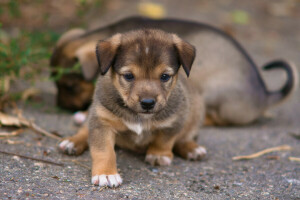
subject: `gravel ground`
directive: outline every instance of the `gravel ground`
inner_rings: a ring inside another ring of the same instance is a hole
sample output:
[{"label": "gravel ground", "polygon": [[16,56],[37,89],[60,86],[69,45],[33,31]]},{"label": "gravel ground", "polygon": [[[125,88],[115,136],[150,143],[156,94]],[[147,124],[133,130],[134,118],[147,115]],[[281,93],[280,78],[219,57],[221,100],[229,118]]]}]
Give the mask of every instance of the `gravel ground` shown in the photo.
[{"label": "gravel ground", "polygon": [[[117,149],[118,166],[125,183],[120,187],[115,189],[101,189],[90,184],[90,170],[84,166],[90,166],[91,160],[88,151],[78,157],[69,157],[58,152],[56,148],[57,142],[52,139],[42,137],[28,130],[20,136],[9,139],[22,143],[18,144],[10,144],[8,140],[0,140],[0,150],[4,150],[38,158],[42,158],[64,164],[63,167],[11,156],[0,154],[0,199],[131,199],[283,199],[300,199],[300,163],[289,161],[288,156],[300,157],[300,140],[295,138],[292,134],[300,134],[300,95],[299,90],[289,101],[271,110],[274,116],[270,119],[262,119],[252,125],[241,127],[206,127],[199,130],[199,144],[206,146],[208,150],[208,155],[206,159],[200,162],[189,162],[176,157],[171,167],[151,167],[144,162],[144,156],[129,152],[121,149]],[[161,1],[167,12],[167,16],[189,19],[211,23],[218,27],[229,29],[233,34],[246,48],[257,63],[261,65],[275,58],[284,58],[294,61],[300,71],[300,23],[300,1],[256,1],[212,1],[188,1],[183,4],[180,0],[168,1]],[[56,131],[65,136],[72,135],[78,128],[73,123],[71,114],[54,110],[55,88],[51,82],[44,82],[37,85],[43,90],[42,99],[45,104],[41,107],[31,104],[20,104],[25,116],[35,119],[37,124],[50,131]],[[88,25],[92,28],[137,13],[135,1],[120,1],[113,0],[105,5],[109,8],[97,18],[92,17]],[[272,146],[290,145],[293,150],[273,153],[249,161],[231,161],[233,156],[250,154]],[[262,73],[270,89],[277,89],[283,84],[285,76],[279,71]],[[230,17],[232,12],[240,9],[247,11],[251,20],[245,25],[238,25],[233,23]],[[276,11],[276,7],[284,10]]]}]

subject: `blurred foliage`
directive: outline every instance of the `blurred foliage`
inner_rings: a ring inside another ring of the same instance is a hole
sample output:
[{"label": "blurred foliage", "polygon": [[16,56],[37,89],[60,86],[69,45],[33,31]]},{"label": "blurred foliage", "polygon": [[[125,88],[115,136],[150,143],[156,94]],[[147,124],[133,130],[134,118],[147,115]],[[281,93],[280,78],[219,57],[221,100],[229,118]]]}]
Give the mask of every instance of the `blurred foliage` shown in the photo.
[{"label": "blurred foliage", "polygon": [[6,32],[0,27],[0,82],[0,93],[6,91],[8,86],[7,85],[7,79],[12,80],[17,78],[21,78],[27,80],[32,79],[42,71],[42,65],[33,67],[33,65],[38,63],[43,60],[49,60],[51,53],[51,48],[59,36],[59,34],[51,31],[45,32],[41,32],[37,31],[33,32],[20,31],[20,33],[15,37],[10,38]]},{"label": "blurred foliage", "polygon": [[249,15],[246,11],[242,10],[236,10],[232,12],[232,18],[234,23],[238,24],[245,25],[249,23]]},{"label": "blurred foliage", "polygon": [[[52,32],[37,32],[39,31],[31,32],[21,31],[18,37],[12,38],[0,38],[1,43],[0,44],[0,61],[1,59],[0,68],[0,79],[4,76],[19,77],[21,69],[26,66],[37,62],[44,59],[49,59],[51,54],[50,47],[52,47],[55,42],[58,38],[59,34]],[[4,35],[6,34],[0,27],[0,32]],[[24,78],[29,77],[31,74],[26,74]]]},{"label": "blurred foliage", "polygon": [[[42,80],[49,80],[48,74],[43,73],[48,77],[43,77],[40,73],[47,71],[49,60],[54,46],[60,35],[60,34],[54,31],[44,28],[50,15],[58,15],[64,18],[64,14],[56,13],[56,9],[48,10],[46,5],[50,5],[48,1],[45,5],[42,0],[22,1],[24,0],[0,0],[0,15],[5,21],[0,22],[0,96],[4,93],[8,92],[10,88],[10,83],[14,80],[19,79],[29,81],[33,84],[37,79]],[[69,3],[75,7],[73,15],[73,19],[80,18],[89,12],[90,8],[97,8],[102,6],[103,0],[76,0]],[[41,8],[41,13],[36,15],[39,20],[42,14],[43,20],[37,22],[41,23],[40,28],[38,25],[33,26],[27,30],[24,30],[24,26],[26,28],[28,18],[28,12],[24,12],[23,8],[29,8]],[[57,67],[55,76],[50,78],[50,80],[57,80],[64,74],[74,72],[80,72],[80,67],[78,63],[72,68],[63,68]],[[69,24],[69,26],[78,25],[82,23],[74,20],[74,24]],[[10,25],[16,21],[21,27]],[[68,14],[72,14],[73,10]],[[33,29],[34,26],[39,27]],[[22,15],[27,15],[27,18]]]},{"label": "blurred foliage", "polygon": [[80,66],[81,66],[79,62],[77,62],[72,66],[74,67],[67,67],[69,68],[61,67],[53,67],[53,71],[55,71],[55,74],[51,76],[51,80],[56,81],[60,79],[64,74],[77,73],[81,74],[81,70]]}]

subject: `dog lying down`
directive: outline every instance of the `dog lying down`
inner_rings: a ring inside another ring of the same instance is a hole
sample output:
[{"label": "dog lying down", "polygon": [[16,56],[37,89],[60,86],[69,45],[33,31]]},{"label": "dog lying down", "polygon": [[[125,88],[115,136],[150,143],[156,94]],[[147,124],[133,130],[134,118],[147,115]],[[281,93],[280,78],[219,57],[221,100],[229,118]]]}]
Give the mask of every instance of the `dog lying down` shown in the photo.
[{"label": "dog lying down", "polygon": [[95,48],[97,41],[106,39],[114,34],[142,28],[152,28],[174,33],[186,41],[195,46],[197,53],[192,76],[198,76],[195,81],[192,77],[190,81],[194,82],[201,91],[205,101],[206,113],[206,123],[212,125],[242,125],[251,123],[257,119],[269,108],[287,99],[293,92],[296,88],[297,83],[297,69],[287,62],[282,60],[274,61],[270,62],[263,67],[264,70],[271,70],[277,68],[285,70],[287,74],[287,79],[285,84],[280,91],[268,91],[259,73],[256,65],[239,43],[230,36],[220,30],[205,24],[187,21],[170,19],[156,20],[138,17],[132,17],[96,30],[89,31],[87,32],[81,29],[74,29],[67,32],[63,35],[57,43],[51,59],[51,66],[53,66],[53,75],[56,74],[55,66],[70,68],[78,61],[80,63],[83,75],[74,73],[63,75],[56,83],[58,89],[57,102],[59,106],[75,111],[85,109],[89,106],[94,89],[93,81],[98,74],[99,70],[95,53]]},{"label": "dog lying down", "polygon": [[[61,150],[69,154],[81,154],[89,145],[92,159],[92,184],[97,185],[115,187],[121,184],[122,180],[117,170],[114,145],[146,154],[145,161],[153,165],[171,165],[174,153],[188,160],[199,160],[206,156],[206,149],[195,142],[200,127],[206,114],[211,117],[212,121],[216,121],[220,124],[243,124],[251,122],[269,106],[281,101],[289,95],[296,85],[296,76],[295,69],[282,60],[266,65],[266,69],[281,67],[287,71],[289,77],[283,89],[278,92],[268,92],[254,64],[237,43],[224,36],[220,37],[219,32],[207,31],[203,30],[192,36],[188,42],[178,35],[155,29],[143,29],[115,34],[111,37],[96,43],[96,62],[97,66],[91,65],[85,77],[90,78],[99,74],[96,85],[92,104],[90,108],[88,121],[82,126],[77,134],[62,141],[59,146]],[[84,68],[83,54],[88,52],[83,51],[79,56],[79,60]],[[214,53],[220,57],[213,58]],[[226,60],[228,65],[222,65]],[[214,41],[222,45],[217,46]]]}]

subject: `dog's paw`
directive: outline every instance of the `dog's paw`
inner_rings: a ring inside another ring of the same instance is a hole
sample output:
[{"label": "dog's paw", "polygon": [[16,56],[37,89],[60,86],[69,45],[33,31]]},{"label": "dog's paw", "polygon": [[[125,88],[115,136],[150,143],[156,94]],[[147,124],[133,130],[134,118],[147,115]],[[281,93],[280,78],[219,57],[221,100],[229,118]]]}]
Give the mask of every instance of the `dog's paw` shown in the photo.
[{"label": "dog's paw", "polygon": [[77,142],[71,137],[63,140],[58,146],[59,150],[64,153],[70,155],[79,155],[81,154],[87,149],[88,145],[86,141],[77,141]]},{"label": "dog's paw", "polygon": [[73,119],[76,125],[81,125],[86,121],[87,117],[87,112],[81,112],[79,111],[75,113],[74,112]]},{"label": "dog's paw", "polygon": [[169,156],[155,155],[151,154],[147,154],[145,158],[145,161],[149,163],[153,166],[156,165],[163,166],[167,166],[171,164],[172,162],[172,158],[168,157]]},{"label": "dog's paw", "polygon": [[204,158],[206,156],[207,152],[205,148],[201,146],[196,147],[198,148],[194,148],[194,150],[190,152],[188,152],[187,157],[188,160],[200,160]]},{"label": "dog's paw", "polygon": [[76,151],[75,144],[69,140],[63,140],[59,145],[60,152],[61,150],[62,152],[67,154],[72,155],[76,154]]},{"label": "dog's paw", "polygon": [[113,187],[117,187],[121,185],[122,183],[122,179],[120,175],[119,174],[115,174],[113,175],[96,175],[92,177],[91,181],[93,185],[98,185],[102,187],[103,186]]}]

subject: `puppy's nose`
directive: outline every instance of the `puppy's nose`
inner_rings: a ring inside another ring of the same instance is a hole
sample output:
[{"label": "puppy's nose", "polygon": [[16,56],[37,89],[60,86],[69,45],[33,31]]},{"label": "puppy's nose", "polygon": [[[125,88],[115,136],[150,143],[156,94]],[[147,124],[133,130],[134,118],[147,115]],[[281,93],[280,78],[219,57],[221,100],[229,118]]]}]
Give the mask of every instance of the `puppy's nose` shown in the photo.
[{"label": "puppy's nose", "polygon": [[154,99],[149,99],[151,98],[147,99],[143,99],[139,102],[141,103],[141,107],[145,110],[149,110],[153,108],[154,108],[155,104],[156,103]]}]

